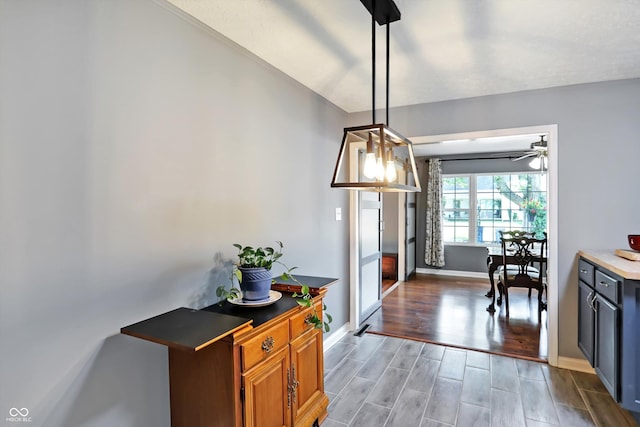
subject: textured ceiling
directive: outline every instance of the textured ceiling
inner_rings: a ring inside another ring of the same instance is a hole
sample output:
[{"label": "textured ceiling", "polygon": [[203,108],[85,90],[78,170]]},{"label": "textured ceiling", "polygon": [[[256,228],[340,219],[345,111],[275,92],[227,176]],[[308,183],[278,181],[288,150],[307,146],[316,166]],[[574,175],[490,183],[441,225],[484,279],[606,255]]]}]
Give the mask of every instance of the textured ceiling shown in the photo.
[{"label": "textured ceiling", "polygon": [[[391,54],[390,107],[584,83],[640,77],[640,0],[396,0],[403,18],[391,25]],[[371,17],[358,0],[169,0],[168,1],[348,112],[371,110]],[[386,28],[376,25],[378,38],[377,108],[384,108],[384,65]]]}]

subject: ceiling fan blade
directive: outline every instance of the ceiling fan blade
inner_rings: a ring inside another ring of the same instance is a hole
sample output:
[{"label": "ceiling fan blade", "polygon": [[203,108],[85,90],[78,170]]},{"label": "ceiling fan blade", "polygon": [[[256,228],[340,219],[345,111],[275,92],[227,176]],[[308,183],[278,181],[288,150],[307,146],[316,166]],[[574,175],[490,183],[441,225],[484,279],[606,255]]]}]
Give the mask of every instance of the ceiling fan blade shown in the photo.
[{"label": "ceiling fan blade", "polygon": [[533,156],[537,155],[537,153],[533,152],[529,152],[517,158],[511,160],[513,161],[517,161]]}]

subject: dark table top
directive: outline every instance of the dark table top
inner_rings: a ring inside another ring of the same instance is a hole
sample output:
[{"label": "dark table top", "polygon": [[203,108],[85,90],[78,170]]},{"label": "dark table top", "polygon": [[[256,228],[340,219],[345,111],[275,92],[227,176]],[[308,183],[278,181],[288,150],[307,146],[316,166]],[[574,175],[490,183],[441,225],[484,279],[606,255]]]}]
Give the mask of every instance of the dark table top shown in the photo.
[{"label": "dark table top", "polygon": [[[322,288],[327,287],[337,282],[339,280],[336,278],[330,278],[311,276],[300,275],[294,274],[294,276],[299,282],[312,288]],[[296,285],[299,284],[292,280],[286,280],[281,278],[278,276],[273,278],[276,284]]]},{"label": "dark table top", "polygon": [[[121,333],[176,348],[191,351],[197,351],[248,325],[259,326],[299,305],[290,292],[283,292],[280,299],[272,304],[260,307],[241,306],[224,301],[199,310],[182,307],[137,323],[121,328]],[[310,276],[294,275],[300,282],[316,289],[324,288],[336,282],[339,279]],[[276,278],[275,283],[286,285],[297,285],[295,281]]]},{"label": "dark table top", "polygon": [[122,328],[122,333],[182,350],[196,351],[252,323],[250,318],[244,318],[206,311],[192,309],[183,307]]},{"label": "dark table top", "polygon": [[256,327],[290,310],[299,305],[290,293],[282,292],[282,297],[274,303],[269,305],[260,307],[240,306],[225,301],[221,304],[217,303],[202,309],[208,312],[219,313],[253,321],[253,326]]}]

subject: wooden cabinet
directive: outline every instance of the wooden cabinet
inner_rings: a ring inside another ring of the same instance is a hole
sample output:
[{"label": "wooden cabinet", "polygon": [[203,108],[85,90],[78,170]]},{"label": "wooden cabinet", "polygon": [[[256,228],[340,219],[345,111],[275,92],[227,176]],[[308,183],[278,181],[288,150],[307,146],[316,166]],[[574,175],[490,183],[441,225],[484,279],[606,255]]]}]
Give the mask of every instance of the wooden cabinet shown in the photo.
[{"label": "wooden cabinet", "polygon": [[640,335],[637,331],[640,327],[640,280],[629,279],[613,272],[593,260],[582,257],[579,261],[579,277],[578,290],[579,296],[578,319],[578,346],[585,356],[613,398],[625,408],[636,412],[640,411]]},{"label": "wooden cabinet", "polygon": [[388,279],[397,280],[398,276],[397,254],[387,253],[382,253],[382,261],[381,265],[382,273],[382,279]]},{"label": "wooden cabinet", "polygon": [[242,377],[244,400],[244,426],[266,427],[285,426],[291,426],[291,373],[290,360],[288,348],[284,348],[271,356],[268,360],[246,373]]},{"label": "wooden cabinet", "polygon": [[294,426],[308,426],[313,424],[314,420],[326,418],[326,408],[328,404],[328,399],[325,395],[323,377],[324,373],[322,348],[322,332],[314,329],[297,338],[291,343],[292,379],[292,413]]},{"label": "wooden cabinet", "polygon": [[[313,312],[308,308],[291,315],[287,322],[282,322],[258,334],[245,343],[241,343],[240,347],[247,350],[241,354],[251,355],[255,353],[249,349],[259,348],[256,343],[260,342],[263,360],[259,363],[242,363],[249,370],[243,371],[242,380],[244,399],[244,427],[267,427],[282,426],[307,427],[325,418],[328,399],[324,392],[323,344],[321,331],[312,327],[306,320]],[[279,339],[275,337],[285,329],[289,338],[283,349]],[[322,304],[320,300],[315,305],[315,309],[321,314]],[[251,356],[251,362],[256,360],[256,356]]]},{"label": "wooden cabinet", "polygon": [[[228,304],[210,306],[203,310],[179,309],[121,329],[122,333],[148,340],[168,346],[171,416],[171,426],[176,427],[308,427],[319,424],[327,415],[328,399],[324,392],[323,337],[322,332],[306,321],[313,309],[300,307],[290,293],[283,293],[282,298],[271,306],[256,308],[238,308]],[[314,306],[318,313],[322,313],[322,302],[326,289],[315,289]]]}]

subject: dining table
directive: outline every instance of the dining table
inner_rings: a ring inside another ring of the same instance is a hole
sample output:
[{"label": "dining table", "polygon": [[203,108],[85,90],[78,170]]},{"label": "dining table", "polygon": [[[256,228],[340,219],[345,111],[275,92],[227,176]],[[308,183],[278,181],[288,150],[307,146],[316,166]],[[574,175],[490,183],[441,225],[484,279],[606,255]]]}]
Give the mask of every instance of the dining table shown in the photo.
[{"label": "dining table", "polygon": [[[503,250],[502,246],[488,246],[487,249],[488,253],[487,262],[487,266],[490,283],[490,290],[484,295],[492,300],[486,310],[491,313],[495,313],[495,286],[494,275],[500,266],[506,261],[507,265],[511,262],[515,264],[515,256],[513,251],[507,250],[506,256],[503,256]],[[535,262],[546,264],[547,260],[546,256],[537,256]],[[542,309],[546,309],[546,303],[544,301]]]}]

